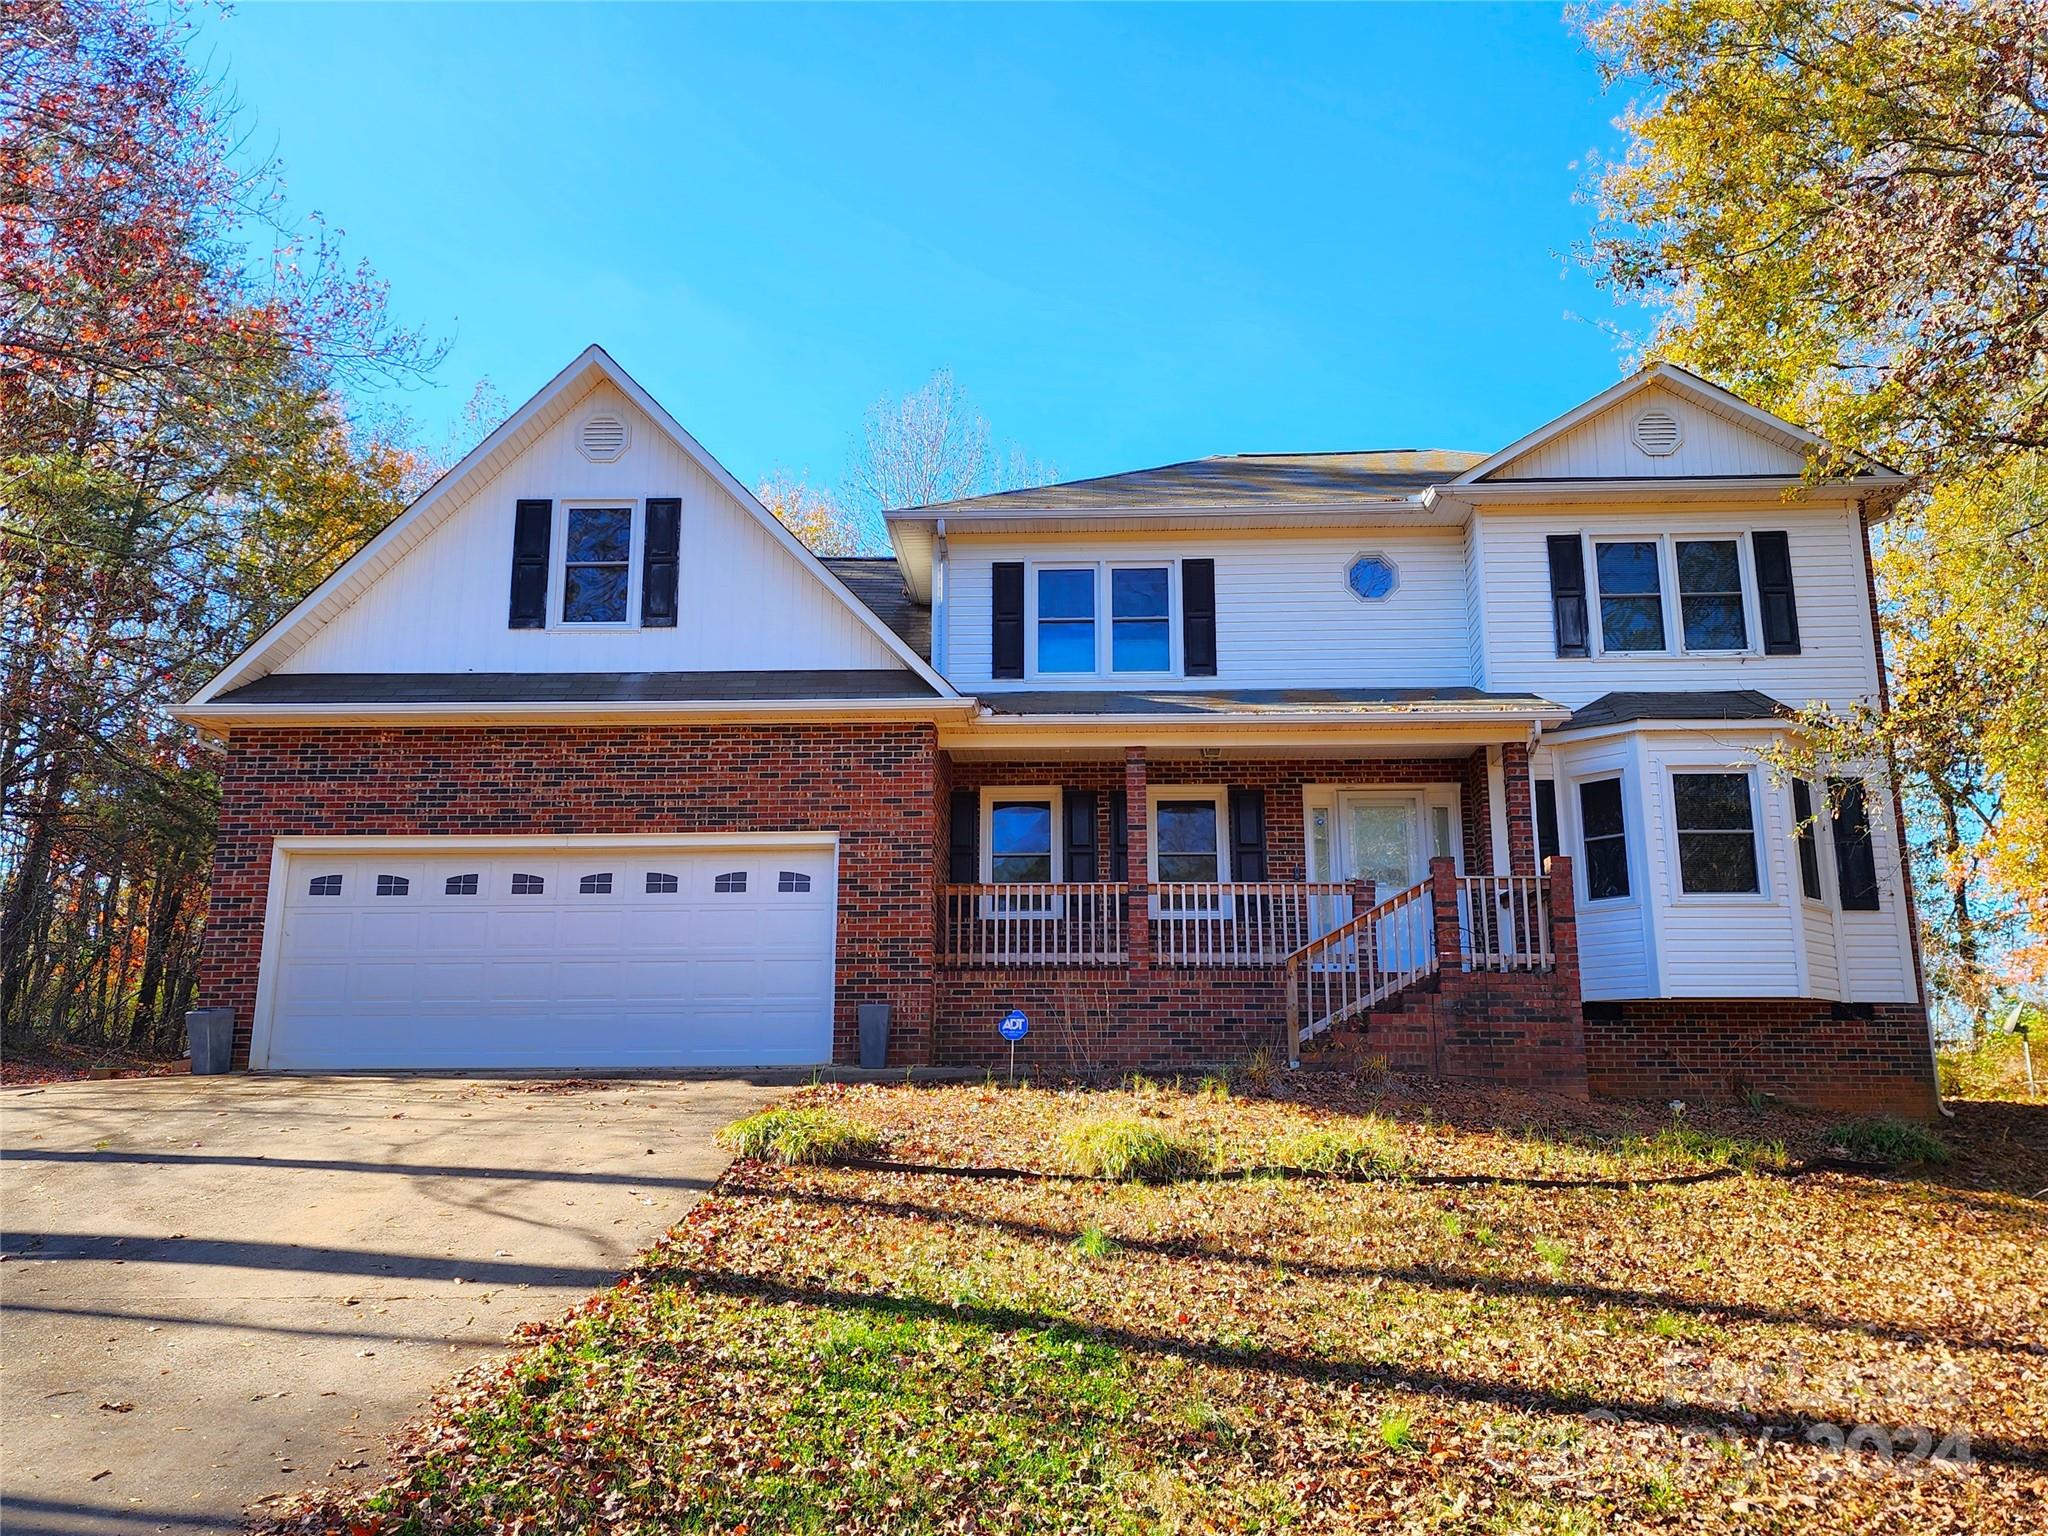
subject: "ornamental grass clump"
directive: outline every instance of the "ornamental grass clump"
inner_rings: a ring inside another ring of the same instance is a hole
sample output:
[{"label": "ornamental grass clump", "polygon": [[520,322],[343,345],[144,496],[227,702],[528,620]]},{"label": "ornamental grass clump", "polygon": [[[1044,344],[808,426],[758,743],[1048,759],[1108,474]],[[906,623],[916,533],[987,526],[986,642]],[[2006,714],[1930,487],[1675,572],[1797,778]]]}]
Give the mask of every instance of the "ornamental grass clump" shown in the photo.
[{"label": "ornamental grass clump", "polygon": [[1106,1117],[1080,1122],[1063,1133],[1062,1146],[1074,1168],[1086,1176],[1110,1180],[1167,1183],[1208,1173],[1214,1165],[1214,1154],[1207,1145],[1133,1117]]},{"label": "ornamental grass clump", "polygon": [[1839,1149],[1854,1159],[1897,1167],[1947,1163],[1951,1154],[1947,1144],[1933,1133],[1915,1123],[1888,1116],[1852,1119],[1842,1122],[1828,1131],[1827,1142],[1830,1148]]},{"label": "ornamental grass clump", "polygon": [[1269,1161],[1274,1168],[1321,1174],[1395,1176],[1409,1168],[1411,1158],[1393,1125],[1372,1117],[1341,1126],[1319,1126],[1288,1136],[1273,1145]]},{"label": "ornamental grass clump", "polygon": [[878,1155],[884,1146],[880,1137],[833,1108],[771,1108],[731,1123],[719,1133],[719,1142],[739,1156],[794,1166],[840,1164]]}]

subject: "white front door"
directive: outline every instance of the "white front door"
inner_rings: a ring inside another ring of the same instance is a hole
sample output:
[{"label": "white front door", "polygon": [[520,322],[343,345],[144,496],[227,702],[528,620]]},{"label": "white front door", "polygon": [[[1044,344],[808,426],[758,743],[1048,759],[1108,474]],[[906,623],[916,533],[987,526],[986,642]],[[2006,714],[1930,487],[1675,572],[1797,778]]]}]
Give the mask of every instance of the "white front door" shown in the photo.
[{"label": "white front door", "polygon": [[[1427,879],[1432,812],[1443,824],[1435,829],[1440,838],[1449,842],[1450,817],[1445,807],[1428,808],[1422,794],[1384,791],[1357,791],[1338,794],[1334,858],[1340,880],[1373,880],[1376,900],[1382,902]],[[1419,964],[1434,939],[1425,904],[1412,910],[1407,921],[1382,925],[1379,938],[1381,964],[1389,970],[1409,969]]]},{"label": "white front door", "polygon": [[291,852],[278,871],[284,881],[254,1053],[256,1067],[288,1070],[747,1066],[825,1063],[831,1059],[836,899],[834,855],[829,848],[602,846],[464,850],[459,839],[387,846],[368,838],[360,845]]}]

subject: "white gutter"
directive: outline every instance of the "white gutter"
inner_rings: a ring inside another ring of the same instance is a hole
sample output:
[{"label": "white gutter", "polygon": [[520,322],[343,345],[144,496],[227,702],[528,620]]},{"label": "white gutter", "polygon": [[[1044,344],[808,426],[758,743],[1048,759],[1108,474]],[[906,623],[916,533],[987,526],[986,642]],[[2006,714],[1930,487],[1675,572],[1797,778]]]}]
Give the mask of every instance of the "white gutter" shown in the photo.
[{"label": "white gutter", "polygon": [[927,698],[680,701],[636,700],[612,701],[442,702],[422,701],[282,703],[213,703],[172,706],[167,712],[174,718],[197,725],[237,725],[352,724],[389,719],[417,723],[439,721],[497,723],[681,718],[774,719],[785,716],[807,718],[853,715],[877,718],[918,719],[971,716],[977,707],[974,698]]}]

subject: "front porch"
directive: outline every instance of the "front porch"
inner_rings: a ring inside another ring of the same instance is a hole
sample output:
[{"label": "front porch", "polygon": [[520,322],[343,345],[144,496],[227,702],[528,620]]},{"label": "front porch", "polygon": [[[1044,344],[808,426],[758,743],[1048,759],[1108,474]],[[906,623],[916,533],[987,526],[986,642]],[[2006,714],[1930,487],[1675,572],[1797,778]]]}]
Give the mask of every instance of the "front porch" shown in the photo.
[{"label": "front porch", "polygon": [[934,1060],[948,1064],[992,1063],[1007,1057],[993,1021],[1021,1006],[1033,1021],[1019,1060],[1054,1070],[1179,1070],[1267,1053],[1277,1063],[1382,1056],[1392,1068],[1585,1091],[1572,887],[1565,860],[1537,871],[1526,745],[1507,742],[1393,756],[1327,751],[1278,757],[1215,748],[1015,759],[941,754],[944,865],[935,914]]}]

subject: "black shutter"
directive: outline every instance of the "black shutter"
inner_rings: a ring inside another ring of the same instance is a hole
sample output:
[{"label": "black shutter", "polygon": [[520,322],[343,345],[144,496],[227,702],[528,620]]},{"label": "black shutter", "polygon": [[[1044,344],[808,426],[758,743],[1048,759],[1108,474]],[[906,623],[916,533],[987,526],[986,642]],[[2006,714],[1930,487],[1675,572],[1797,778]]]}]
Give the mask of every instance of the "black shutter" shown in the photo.
[{"label": "black shutter", "polygon": [[1182,560],[1181,569],[1184,674],[1191,677],[1217,675],[1215,583],[1215,561],[1209,558]]},{"label": "black shutter", "polygon": [[1831,778],[1828,782],[1841,909],[1848,911],[1876,911],[1880,909],[1879,890],[1865,788],[1863,780]]},{"label": "black shutter", "polygon": [[953,790],[950,801],[950,836],[949,879],[954,884],[973,884],[979,882],[979,851],[978,847],[979,795],[974,789]]},{"label": "black shutter", "polygon": [[675,627],[677,623],[681,500],[677,498],[650,498],[646,505],[643,560],[641,623],[643,627]]},{"label": "black shutter", "polygon": [[1065,839],[1063,880],[1089,882],[1097,880],[1097,793],[1092,790],[1067,790],[1064,794]]},{"label": "black shutter", "polygon": [[1265,792],[1257,788],[1231,788],[1228,792],[1231,847],[1231,879],[1237,882],[1259,882],[1267,879]]},{"label": "black shutter", "polygon": [[551,538],[552,504],[550,500],[519,500],[516,504],[510,587],[508,628],[545,628],[547,607],[549,547]]},{"label": "black shutter", "polygon": [[1797,654],[1801,651],[1788,537],[1784,531],[1759,531],[1752,534],[1766,655]]},{"label": "black shutter", "polygon": [[995,562],[992,566],[992,644],[991,677],[1021,679],[1024,674],[1024,567],[1022,562]]},{"label": "black shutter", "polygon": [[1551,779],[1535,779],[1533,783],[1534,812],[1536,824],[1539,870],[1543,861],[1559,853],[1558,812],[1555,781]]},{"label": "black shutter", "polygon": [[1120,789],[1109,791],[1110,841],[1110,880],[1121,883],[1128,880],[1128,834],[1127,791]]},{"label": "black shutter", "polygon": [[1560,657],[1586,657],[1590,655],[1587,598],[1583,543],[1577,535],[1551,535],[1547,539],[1556,653]]}]

